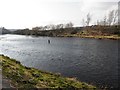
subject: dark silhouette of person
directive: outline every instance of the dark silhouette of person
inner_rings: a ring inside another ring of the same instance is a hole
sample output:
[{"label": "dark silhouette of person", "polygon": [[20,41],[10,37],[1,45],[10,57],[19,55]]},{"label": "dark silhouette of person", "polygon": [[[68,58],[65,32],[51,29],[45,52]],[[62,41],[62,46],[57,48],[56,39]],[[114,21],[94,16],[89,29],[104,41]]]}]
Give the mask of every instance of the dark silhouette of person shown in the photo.
[{"label": "dark silhouette of person", "polygon": [[50,40],[48,40],[49,45],[50,44]]}]

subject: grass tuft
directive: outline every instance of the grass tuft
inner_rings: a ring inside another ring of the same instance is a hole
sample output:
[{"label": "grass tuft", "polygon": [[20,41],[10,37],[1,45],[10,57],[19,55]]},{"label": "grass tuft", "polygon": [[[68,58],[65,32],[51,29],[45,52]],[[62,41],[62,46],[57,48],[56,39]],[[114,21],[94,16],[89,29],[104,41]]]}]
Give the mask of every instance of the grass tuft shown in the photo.
[{"label": "grass tuft", "polygon": [[2,71],[4,76],[5,76],[10,80],[11,80],[12,85],[16,88],[25,88],[22,90],[31,90],[27,88],[51,88],[57,90],[55,89],[63,88],[67,90],[70,90],[68,89],[67,88],[75,89],[76,88],[88,89],[92,90],[96,89],[96,87],[91,85],[89,85],[86,83],[81,82],[75,79],[76,78],[71,78],[63,77],[59,74],[55,74],[47,72],[42,71],[37,69],[24,66],[18,61],[15,60],[3,55],[0,55],[0,63],[2,63],[2,69],[3,69]]}]

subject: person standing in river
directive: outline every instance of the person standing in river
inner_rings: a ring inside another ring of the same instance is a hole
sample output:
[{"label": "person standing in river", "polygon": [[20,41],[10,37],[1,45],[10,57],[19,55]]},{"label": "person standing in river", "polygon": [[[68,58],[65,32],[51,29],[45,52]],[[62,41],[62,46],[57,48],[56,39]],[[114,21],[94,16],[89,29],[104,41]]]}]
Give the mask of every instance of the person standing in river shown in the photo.
[{"label": "person standing in river", "polygon": [[48,44],[50,44],[50,40],[48,40]]}]

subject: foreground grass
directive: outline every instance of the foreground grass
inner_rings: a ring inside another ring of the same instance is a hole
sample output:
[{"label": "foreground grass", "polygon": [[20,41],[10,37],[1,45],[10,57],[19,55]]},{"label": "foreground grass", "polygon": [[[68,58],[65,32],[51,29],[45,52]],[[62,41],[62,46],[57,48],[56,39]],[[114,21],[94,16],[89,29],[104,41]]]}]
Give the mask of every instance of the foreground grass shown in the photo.
[{"label": "foreground grass", "polygon": [[96,87],[91,85],[86,84],[88,83],[81,82],[75,79],[76,78],[69,78],[60,76],[62,75],[50,73],[38,70],[34,68],[24,67],[26,66],[21,65],[21,63],[15,60],[3,55],[0,55],[0,63],[2,63],[2,67],[3,75],[7,77],[11,82],[13,87],[18,88],[22,88],[30,90],[27,88],[57,88],[55,89],[61,88],[66,89],[70,88],[75,89],[79,88],[84,89],[88,89],[93,90],[91,89],[96,89]]}]

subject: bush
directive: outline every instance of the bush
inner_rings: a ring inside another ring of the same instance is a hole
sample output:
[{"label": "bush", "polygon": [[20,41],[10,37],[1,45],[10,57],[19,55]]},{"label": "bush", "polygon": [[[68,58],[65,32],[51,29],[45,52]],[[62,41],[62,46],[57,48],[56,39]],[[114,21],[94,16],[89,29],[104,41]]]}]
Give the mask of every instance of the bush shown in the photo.
[{"label": "bush", "polygon": [[70,33],[72,34],[76,34],[78,32],[75,30]]}]

